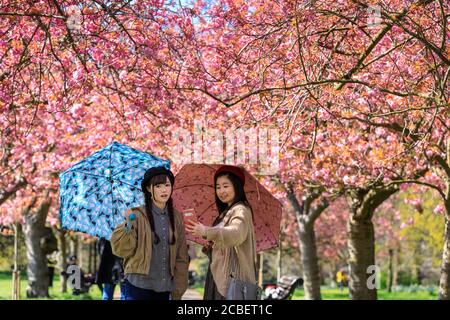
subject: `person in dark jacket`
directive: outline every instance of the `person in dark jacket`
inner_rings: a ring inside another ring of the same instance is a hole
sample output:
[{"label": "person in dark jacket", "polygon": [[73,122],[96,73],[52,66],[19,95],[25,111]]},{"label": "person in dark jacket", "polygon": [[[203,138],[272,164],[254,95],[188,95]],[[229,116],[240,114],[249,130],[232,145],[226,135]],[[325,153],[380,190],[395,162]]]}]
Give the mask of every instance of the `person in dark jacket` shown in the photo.
[{"label": "person in dark jacket", "polygon": [[122,259],[112,254],[111,242],[101,237],[98,242],[98,251],[100,255],[100,262],[98,271],[96,275],[96,282],[102,291],[102,300],[113,300],[114,296],[114,291],[117,284],[121,285],[124,275],[123,267],[123,263]]}]

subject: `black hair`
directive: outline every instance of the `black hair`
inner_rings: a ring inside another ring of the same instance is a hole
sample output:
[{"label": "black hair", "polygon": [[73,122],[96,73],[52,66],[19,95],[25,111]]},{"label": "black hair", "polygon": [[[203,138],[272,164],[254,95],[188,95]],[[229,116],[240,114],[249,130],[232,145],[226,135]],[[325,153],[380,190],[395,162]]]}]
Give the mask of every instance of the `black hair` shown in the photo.
[{"label": "black hair", "polygon": [[[159,235],[155,231],[155,226],[152,211],[152,195],[147,189],[148,186],[151,186],[152,190],[155,185],[161,184],[165,184],[167,180],[171,181],[168,174],[160,174],[151,178],[145,186],[145,181],[143,181],[142,190],[144,194],[146,215],[150,223],[151,229],[152,234],[153,232],[154,238],[154,244],[158,244],[160,241]],[[172,237],[169,244],[174,244],[175,242],[174,211],[173,207],[172,192],[167,203],[167,211],[169,216],[170,224],[172,231]],[[173,192],[173,185],[171,182],[172,186],[171,187]]]},{"label": "black hair", "polygon": [[[242,181],[238,176],[233,173],[229,172],[225,172],[218,174],[215,178],[214,184],[215,192],[215,199],[217,210],[218,208],[219,215],[216,219],[213,224],[216,224],[217,220],[223,218],[223,213],[227,211],[227,210],[237,203],[241,202],[245,205],[250,208],[253,218],[253,211],[250,204],[247,199]],[[220,200],[217,195],[217,183],[218,177],[226,176],[231,182],[233,186],[235,192],[235,196],[231,205],[229,206],[225,203]]]}]

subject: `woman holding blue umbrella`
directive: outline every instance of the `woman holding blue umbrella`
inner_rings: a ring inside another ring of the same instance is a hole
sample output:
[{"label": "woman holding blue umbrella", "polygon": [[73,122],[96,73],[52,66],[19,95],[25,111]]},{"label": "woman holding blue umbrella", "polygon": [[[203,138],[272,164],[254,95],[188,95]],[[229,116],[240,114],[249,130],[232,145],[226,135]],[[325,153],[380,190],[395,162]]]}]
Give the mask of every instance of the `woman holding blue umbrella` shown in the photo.
[{"label": "woman holding blue umbrella", "polygon": [[159,300],[180,299],[186,290],[188,283],[188,265],[189,261],[183,219],[180,213],[173,208],[172,195],[174,180],[172,172],[164,167],[154,167],[146,171],[141,186],[146,203],[142,206],[127,210],[124,214],[126,221],[118,226],[113,232],[111,238],[112,249],[114,254],[124,259],[124,266],[125,280],[122,287],[124,291],[123,296],[125,300]]}]

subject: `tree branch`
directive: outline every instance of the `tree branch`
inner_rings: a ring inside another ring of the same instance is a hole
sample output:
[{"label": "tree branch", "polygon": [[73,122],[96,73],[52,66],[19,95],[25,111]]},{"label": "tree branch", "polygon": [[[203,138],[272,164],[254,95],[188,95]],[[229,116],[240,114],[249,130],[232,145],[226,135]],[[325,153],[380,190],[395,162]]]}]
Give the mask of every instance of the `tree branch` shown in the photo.
[{"label": "tree branch", "polygon": [[0,16],[17,16],[36,17],[54,18],[61,19],[67,19],[63,16],[56,15],[52,15],[37,13],[24,13],[6,12],[0,12]]},{"label": "tree branch", "polygon": [[16,193],[19,190],[27,185],[26,179],[22,178],[14,185],[15,186],[8,191],[0,189],[0,206]]},{"label": "tree branch", "polygon": [[[366,49],[360,56],[355,66],[346,73],[342,78],[347,80],[351,78],[360,68],[363,64],[364,60],[368,57],[373,50],[386,34],[392,29],[393,25],[394,24],[387,24],[383,29],[378,32],[378,33]],[[403,10],[401,13],[396,16],[396,19],[400,20],[404,17],[407,11]],[[340,83],[336,88],[336,90],[341,90],[345,84],[346,83]]]},{"label": "tree branch", "polygon": [[412,183],[429,187],[438,191],[441,196],[444,200],[445,202],[446,198],[445,193],[437,186],[429,183],[417,180],[411,179],[407,179],[403,180],[396,180],[392,181],[387,185],[396,185],[408,183]]}]

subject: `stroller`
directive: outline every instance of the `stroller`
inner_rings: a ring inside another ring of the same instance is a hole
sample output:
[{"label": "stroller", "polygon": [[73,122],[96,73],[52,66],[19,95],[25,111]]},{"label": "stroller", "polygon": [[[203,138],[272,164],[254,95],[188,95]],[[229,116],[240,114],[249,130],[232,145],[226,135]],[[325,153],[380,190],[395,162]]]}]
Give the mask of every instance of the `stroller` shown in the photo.
[{"label": "stroller", "polygon": [[294,292],[297,287],[303,285],[303,279],[299,277],[291,276],[283,276],[280,280],[276,285],[267,285],[265,288],[265,296],[264,300],[291,300]]}]

